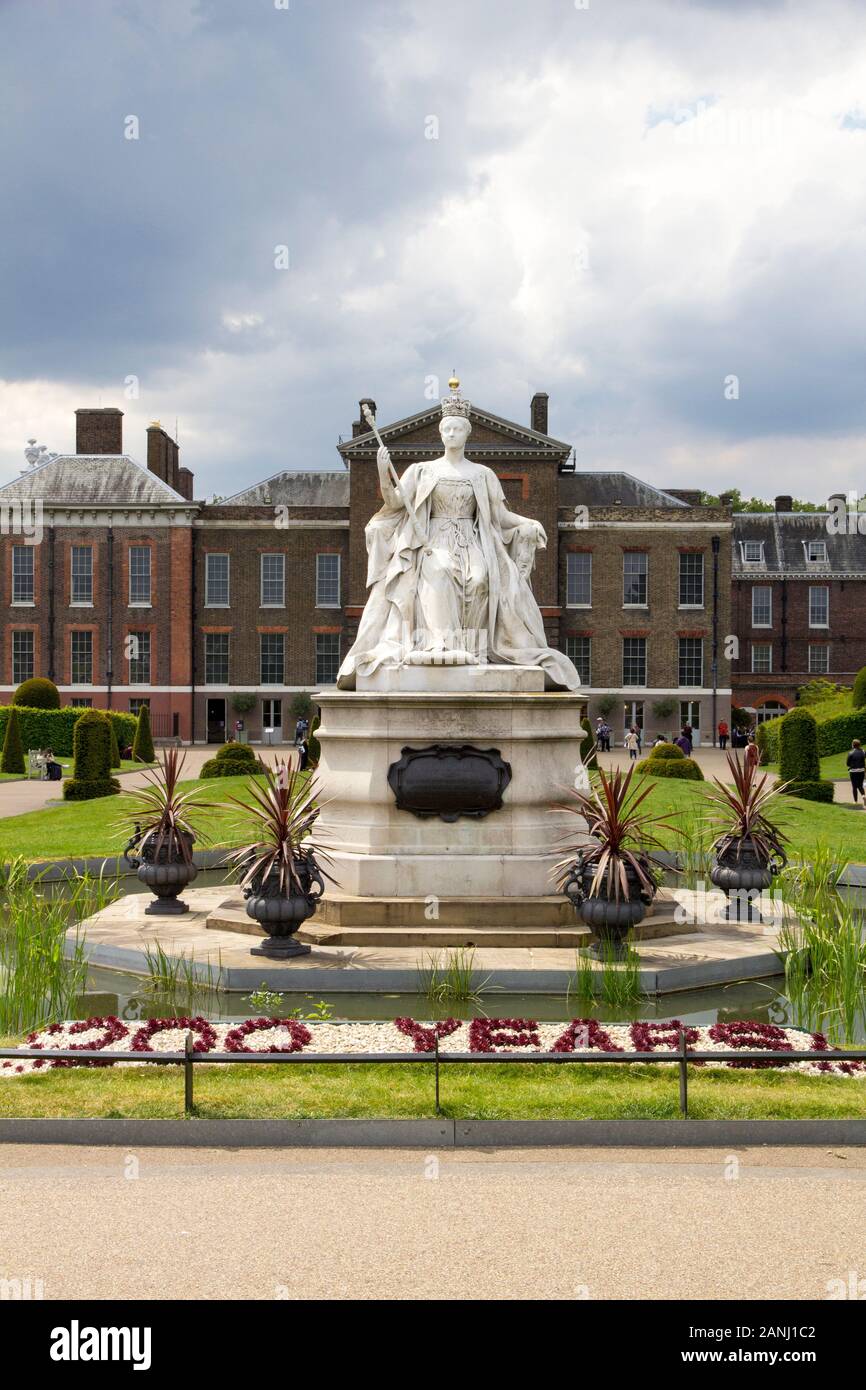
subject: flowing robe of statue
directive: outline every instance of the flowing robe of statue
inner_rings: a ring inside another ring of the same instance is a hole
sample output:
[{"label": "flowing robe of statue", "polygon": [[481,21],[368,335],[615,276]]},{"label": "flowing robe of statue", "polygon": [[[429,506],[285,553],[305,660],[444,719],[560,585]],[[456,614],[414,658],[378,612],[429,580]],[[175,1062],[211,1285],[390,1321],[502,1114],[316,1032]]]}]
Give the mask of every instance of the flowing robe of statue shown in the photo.
[{"label": "flowing robe of statue", "polygon": [[542,618],[528,581],[535,547],[546,543],[539,523],[510,513],[499,478],[488,468],[461,458],[461,471],[456,475],[439,460],[412,464],[400,478],[400,495],[392,491],[366,528],[368,597],[355,642],[339,671],[338,686],[353,689],[357,672],[369,675],[381,666],[484,663],[541,666],[550,685],[575,690],[580,684],[578,673],[566,655],[547,646]]}]

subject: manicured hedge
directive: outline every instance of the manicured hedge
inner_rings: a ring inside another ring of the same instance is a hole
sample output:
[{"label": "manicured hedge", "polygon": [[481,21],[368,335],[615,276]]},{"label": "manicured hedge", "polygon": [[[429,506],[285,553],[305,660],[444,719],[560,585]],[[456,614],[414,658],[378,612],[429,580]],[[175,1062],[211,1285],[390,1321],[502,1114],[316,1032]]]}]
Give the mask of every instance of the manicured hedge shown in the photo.
[{"label": "manicured hedge", "polygon": [[120,793],[120,783],[111,777],[111,731],[109,721],[101,711],[90,709],[81,714],[75,726],[74,737],[74,776],[64,782],[63,796],[65,800],[87,800]]},{"label": "manicured hedge", "polygon": [[659,758],[652,756],[637,765],[637,773],[641,775],[649,775],[657,777],[686,780],[701,781],[705,780],[701,769],[697,762],[684,756],[678,760],[667,757]]},{"label": "manicured hedge", "polygon": [[[866,744],[866,707],[817,723],[818,758],[849,750],[853,739],[858,738]],[[779,735],[784,716],[759,724],[757,732],[757,741],[762,754],[761,763],[774,763],[779,761]]]},{"label": "manicured hedge", "polygon": [[136,728],[132,746],[134,759],[146,763],[155,762],[155,752],[152,738],[149,708],[146,704],[141,706],[136,724]]},{"label": "manicured hedge", "polygon": [[791,784],[784,788],[786,794],[816,801],[832,801],[834,788],[831,781],[821,782],[818,737],[818,726],[814,717],[807,708],[797,707],[784,716],[781,722],[779,741],[779,769],[781,782]]},{"label": "manicured hedge", "polygon": [[248,744],[231,743],[222,746],[214,757],[203,764],[199,775],[200,779],[205,779],[253,774],[262,771],[262,764]]},{"label": "manicured hedge", "polygon": [[48,710],[60,710],[61,702],[59,690],[53,682],[46,678],[35,677],[20,684],[13,694],[12,703],[16,705]]},{"label": "manicured hedge", "polygon": [[650,752],[650,758],[654,760],[657,759],[673,761],[684,760],[686,755],[679,746],[671,743],[664,743],[653,747]]},{"label": "manicured hedge", "polygon": [[8,774],[24,774],[26,769],[18,717],[17,708],[13,707],[7,722],[0,760],[0,772]]},{"label": "manicured hedge", "polygon": [[855,679],[852,691],[852,708],[855,710],[861,710],[866,704],[866,665],[860,669]]},{"label": "manicured hedge", "polygon": [[[80,708],[65,707],[58,710],[33,709],[29,707],[15,706],[24,750],[51,748],[59,758],[73,755],[73,732],[76,723],[84,711]],[[137,721],[134,715],[115,711],[108,711],[120,748],[131,745],[135,736]],[[5,732],[11,706],[0,706],[0,745],[5,738]]]}]

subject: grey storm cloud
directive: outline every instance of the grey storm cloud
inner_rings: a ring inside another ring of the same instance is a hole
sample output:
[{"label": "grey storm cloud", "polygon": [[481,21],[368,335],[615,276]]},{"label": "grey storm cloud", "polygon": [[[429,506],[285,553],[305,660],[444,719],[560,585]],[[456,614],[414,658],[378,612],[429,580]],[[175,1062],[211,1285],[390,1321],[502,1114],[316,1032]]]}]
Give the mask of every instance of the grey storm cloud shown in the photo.
[{"label": "grey storm cloud", "polygon": [[[290,0],[285,10],[267,0],[9,0],[0,4],[0,164],[6,208],[0,250],[0,401],[28,400],[29,383],[48,383],[78,404],[121,404],[139,431],[144,417],[182,418],[182,445],[204,491],[229,492],[280,467],[336,467],[336,436],[348,433],[359,395],[376,395],[384,419],[424,407],[431,377],[458,368],[470,394],[497,411],[525,419],[532,390],[551,391],[553,432],[576,442],[582,463],[615,462],[671,485],[697,460],[753,443],[765,471],[785,462],[789,437],[854,437],[864,429],[863,350],[857,318],[864,291],[863,197],[853,173],[863,148],[854,57],[864,55],[857,0],[830,0],[819,12],[778,0],[674,0],[574,3],[570,0]],[[776,142],[764,149],[724,122],[754,106]],[[18,465],[19,442],[2,433],[3,475]],[[126,405],[121,386],[130,373],[141,379],[141,406]],[[720,385],[730,372],[740,376],[740,399],[732,409]],[[25,429],[43,439],[49,426],[28,415]],[[289,270],[275,268],[275,247],[288,246]],[[70,412],[64,437],[44,437],[50,448],[69,447]],[[788,127],[790,102],[808,114]],[[124,138],[129,116],[138,121],[137,140]]]}]

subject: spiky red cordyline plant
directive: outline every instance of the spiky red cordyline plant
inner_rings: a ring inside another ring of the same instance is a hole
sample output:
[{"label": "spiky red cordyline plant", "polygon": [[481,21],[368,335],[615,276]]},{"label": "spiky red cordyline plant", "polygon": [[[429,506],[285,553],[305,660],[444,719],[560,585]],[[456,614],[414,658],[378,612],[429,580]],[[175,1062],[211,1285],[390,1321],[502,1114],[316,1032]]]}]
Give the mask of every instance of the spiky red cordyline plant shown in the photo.
[{"label": "spiky red cordyline plant", "polygon": [[745,844],[749,842],[760,859],[766,862],[775,857],[788,862],[784,846],[789,838],[767,814],[768,809],[774,804],[790,783],[771,784],[769,774],[759,774],[757,763],[740,759],[739,754],[726,754],[733,784],[729,786],[716,777],[709,791],[710,813],[703,819],[718,833],[712,847],[721,855],[736,844],[738,859]]},{"label": "spiky red cordyline plant", "polygon": [[556,865],[557,885],[563,887],[579,853],[585,865],[596,865],[589,896],[599,896],[605,886],[608,898],[631,900],[627,868],[633,869],[642,891],[652,894],[657,886],[648,869],[654,860],[650,850],[665,848],[650,827],[676,830],[666,816],[649,816],[639,809],[654,789],[651,783],[643,787],[632,786],[634,766],[625,773],[617,768],[610,776],[599,766],[597,773],[597,784],[588,794],[571,789],[569,801],[552,808],[585,818],[591,839],[589,844],[570,835],[564,836],[557,848],[567,851],[567,856]]},{"label": "spiky red cordyline plant", "polygon": [[214,803],[198,800],[198,787],[182,792],[178,790],[186,754],[174,746],[164,749],[161,763],[143,772],[147,784],[123,793],[128,800],[119,822],[126,827],[134,826],[142,831],[141,850],[152,840],[155,859],[165,845],[169,854],[179,854],[187,865],[192,862],[191,838],[208,843],[197,822],[197,812],[216,808]]},{"label": "spiky red cordyline plant", "polygon": [[304,778],[296,766],[277,759],[274,767],[264,766],[264,787],[249,783],[247,790],[252,798],[252,802],[229,796],[228,803],[243,812],[247,825],[257,832],[256,838],[231,853],[226,860],[238,872],[243,871],[241,886],[247,889],[256,878],[262,885],[273,871],[277,871],[280,894],[289,895],[292,890],[306,891],[299,867],[308,857],[313,856],[323,877],[331,879],[322,866],[331,860],[320,844],[309,837],[321,810],[317,802],[318,788],[314,780]]}]

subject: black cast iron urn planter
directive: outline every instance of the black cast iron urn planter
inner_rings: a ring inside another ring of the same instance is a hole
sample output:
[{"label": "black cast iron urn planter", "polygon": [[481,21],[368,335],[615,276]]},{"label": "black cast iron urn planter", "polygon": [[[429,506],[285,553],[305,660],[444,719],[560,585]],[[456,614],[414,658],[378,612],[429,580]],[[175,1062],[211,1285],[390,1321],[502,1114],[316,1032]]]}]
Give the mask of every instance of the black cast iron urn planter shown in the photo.
[{"label": "black cast iron urn planter", "polygon": [[158,844],[158,836],[154,831],[143,837],[137,826],[136,831],[124,850],[124,857],[131,866],[137,868],[137,878],[154,893],[154,900],[145,910],[145,915],[173,916],[187,913],[190,907],[177,896],[198,876],[198,868],[192,861],[193,836],[182,831],[187,853],[185,858],[176,845],[166,842]]},{"label": "black cast iron urn planter", "polygon": [[311,947],[296,940],[295,935],[305,921],[314,915],[324,890],[324,881],[313,856],[307,856],[298,862],[300,885],[287,894],[281,891],[278,872],[272,870],[264,881],[256,877],[244,891],[247,915],[262,926],[269,934],[262,943],[251,948],[251,954],[276,959],[286,959],[310,953]]},{"label": "black cast iron urn planter", "polygon": [[730,837],[717,852],[710,877],[713,884],[726,894],[727,902],[723,918],[729,921],[762,923],[758,899],[769,889],[776,874],[784,867],[784,857],[768,857],[759,854],[749,836],[737,838]]},{"label": "black cast iron urn planter", "polygon": [[573,866],[563,885],[563,890],[586,925],[590,927],[596,939],[589,951],[597,959],[623,959],[627,956],[626,941],[629,931],[644,918],[656,892],[657,885],[648,865],[644,865],[644,871],[652,884],[652,891],[647,889],[632,866],[626,864],[629,898],[608,897],[606,891],[590,896],[597,866],[594,861],[587,862],[583,854],[578,853]]}]

